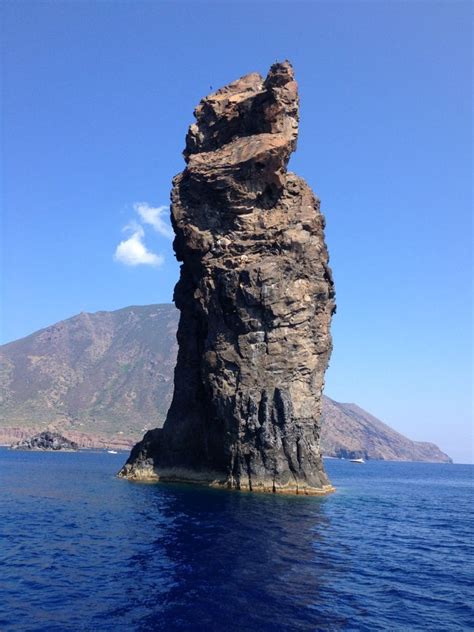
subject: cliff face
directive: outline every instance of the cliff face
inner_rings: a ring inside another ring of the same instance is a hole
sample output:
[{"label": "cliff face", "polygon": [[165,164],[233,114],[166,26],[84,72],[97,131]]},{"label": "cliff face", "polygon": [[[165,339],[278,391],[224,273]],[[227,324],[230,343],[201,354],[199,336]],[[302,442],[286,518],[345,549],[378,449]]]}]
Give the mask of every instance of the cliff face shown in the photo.
[{"label": "cliff face", "polygon": [[320,456],[320,420],[324,375],[331,350],[330,319],[335,308],[333,285],[323,233],[324,221],[319,209],[319,202],[302,179],[287,171],[287,163],[296,146],[298,126],[298,92],[290,63],[274,64],[265,80],[258,74],[250,74],[203,99],[195,111],[196,121],[189,129],[185,148],[186,170],[174,179],[172,195],[172,221],[176,235],[174,246],[177,258],[183,262],[180,279],[175,289],[175,302],[181,313],[178,331],[178,351],[173,399],[163,429],[148,432],[133,451],[120,476],[135,479],[185,480],[241,489],[301,493],[323,493],[331,490]]}]

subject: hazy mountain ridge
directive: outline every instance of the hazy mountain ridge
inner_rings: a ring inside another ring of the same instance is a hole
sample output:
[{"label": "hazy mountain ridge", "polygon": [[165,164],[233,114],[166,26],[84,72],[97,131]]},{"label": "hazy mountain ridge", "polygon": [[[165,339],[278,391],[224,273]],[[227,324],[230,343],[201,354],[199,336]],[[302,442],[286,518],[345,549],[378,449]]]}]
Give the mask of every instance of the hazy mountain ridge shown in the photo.
[{"label": "hazy mountain ridge", "polygon": [[[7,444],[27,437],[46,428],[60,430],[69,438],[86,447],[100,447],[111,446],[125,448],[141,438],[145,429],[162,425],[172,396],[173,376],[177,347],[175,335],[179,314],[173,305],[133,306],[110,312],[83,313],[0,347],[0,443]],[[411,441],[354,404],[340,404],[326,397],[323,408],[322,448],[325,455],[344,457],[362,456],[366,458],[393,460],[445,461],[451,460],[433,444]]]}]

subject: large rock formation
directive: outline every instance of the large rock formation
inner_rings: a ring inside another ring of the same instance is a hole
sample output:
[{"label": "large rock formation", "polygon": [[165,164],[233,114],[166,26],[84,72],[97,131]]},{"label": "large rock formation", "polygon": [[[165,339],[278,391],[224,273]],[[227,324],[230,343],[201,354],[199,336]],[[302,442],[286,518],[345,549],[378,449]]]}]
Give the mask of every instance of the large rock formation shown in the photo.
[{"label": "large rock formation", "polygon": [[255,73],[243,77],[203,99],[195,111],[196,121],[189,129],[185,148],[186,169],[174,179],[172,195],[172,222],[176,235],[174,246],[177,258],[183,262],[180,279],[175,289],[175,302],[181,313],[177,337],[179,346],[173,399],[163,429],[149,431],[136,447],[119,475],[132,479],[155,479],[196,482],[247,490],[301,493],[323,493],[331,490],[320,456],[320,418],[324,375],[331,350],[330,321],[335,308],[333,285],[323,233],[324,223],[318,200],[301,178],[287,171],[287,163],[296,146],[298,127],[298,92],[291,65],[287,62],[273,65],[266,79]]}]

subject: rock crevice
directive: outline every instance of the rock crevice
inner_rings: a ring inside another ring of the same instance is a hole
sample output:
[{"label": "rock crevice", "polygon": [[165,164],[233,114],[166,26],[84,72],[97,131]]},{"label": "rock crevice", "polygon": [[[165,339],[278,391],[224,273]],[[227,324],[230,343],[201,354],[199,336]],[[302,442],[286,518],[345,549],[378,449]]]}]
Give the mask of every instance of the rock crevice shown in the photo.
[{"label": "rock crevice", "polygon": [[174,297],[181,314],[177,337],[179,349],[175,374],[174,396],[163,429],[150,431],[136,447],[119,475],[133,479],[180,480],[241,489],[298,493],[323,493],[332,490],[322,464],[319,445],[321,404],[324,376],[331,351],[330,320],[335,309],[333,284],[324,237],[324,220],[316,197],[302,179],[286,170],[289,159],[296,146],[298,130],[298,92],[291,65],[287,62],[272,65],[266,80],[254,72],[204,98],[195,110],[196,122],[189,128],[184,154],[187,166],[173,181],[171,216],[175,233],[174,250],[182,266]]}]

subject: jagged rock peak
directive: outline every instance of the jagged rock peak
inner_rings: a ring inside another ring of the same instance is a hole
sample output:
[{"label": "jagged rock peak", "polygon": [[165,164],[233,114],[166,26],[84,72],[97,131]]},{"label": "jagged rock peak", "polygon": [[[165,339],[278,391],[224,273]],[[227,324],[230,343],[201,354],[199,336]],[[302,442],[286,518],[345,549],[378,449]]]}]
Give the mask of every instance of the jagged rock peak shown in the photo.
[{"label": "jagged rock peak", "polygon": [[186,139],[185,158],[188,162],[192,154],[214,151],[239,138],[262,134],[286,134],[289,145],[289,153],[295,149],[298,130],[298,90],[291,64],[286,61],[272,66],[265,80],[259,73],[251,73],[233,82],[202,99],[195,111],[196,122],[190,126]]},{"label": "jagged rock peak", "polygon": [[323,232],[324,220],[316,197],[302,179],[287,171],[288,158],[296,146],[298,127],[298,91],[290,63],[274,64],[265,80],[259,74],[250,74],[204,98],[195,110],[196,121],[188,132],[185,155],[188,165],[173,181],[171,212],[176,256],[183,263],[173,299],[181,312],[177,337],[179,346],[172,402],[163,429],[150,431],[133,450],[120,475],[131,479],[180,480],[246,490],[310,494],[325,493],[332,489],[324,471],[320,450],[320,421],[324,375],[331,351],[330,320],[335,308],[334,289]]},{"label": "jagged rock peak", "polygon": [[196,122],[189,127],[184,154],[188,166],[178,178],[182,179],[180,193],[189,194],[206,202],[209,208],[224,210],[227,214],[242,215],[250,213],[256,208],[272,208],[280,197],[286,185],[287,166],[291,153],[295,150],[298,132],[298,91],[291,64],[286,62],[273,65],[266,79],[255,73],[246,76],[203,99],[195,111]]}]

